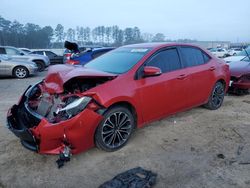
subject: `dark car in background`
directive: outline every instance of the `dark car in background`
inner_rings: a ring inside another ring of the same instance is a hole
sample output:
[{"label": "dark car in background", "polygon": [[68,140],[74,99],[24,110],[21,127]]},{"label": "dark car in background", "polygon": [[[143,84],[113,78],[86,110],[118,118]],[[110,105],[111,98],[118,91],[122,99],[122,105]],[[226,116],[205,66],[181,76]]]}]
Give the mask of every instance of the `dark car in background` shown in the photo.
[{"label": "dark car in background", "polygon": [[92,60],[112,50],[116,48],[110,47],[104,47],[102,48],[97,48],[91,49],[81,52],[77,54],[72,54],[71,57],[64,63],[75,65],[83,65]]},{"label": "dark car in background", "polygon": [[64,47],[66,48],[63,57],[63,62],[67,64],[76,65],[83,65],[95,58],[100,56],[114,49],[113,47],[106,47],[92,46],[78,47],[78,44],[72,42],[66,41],[65,40]]},{"label": "dark car in background", "polygon": [[53,65],[54,64],[62,64],[63,62],[63,56],[58,55],[55,53],[51,51],[47,50],[34,50],[36,51],[32,51],[31,54],[37,54],[46,56],[50,59],[50,63]]}]

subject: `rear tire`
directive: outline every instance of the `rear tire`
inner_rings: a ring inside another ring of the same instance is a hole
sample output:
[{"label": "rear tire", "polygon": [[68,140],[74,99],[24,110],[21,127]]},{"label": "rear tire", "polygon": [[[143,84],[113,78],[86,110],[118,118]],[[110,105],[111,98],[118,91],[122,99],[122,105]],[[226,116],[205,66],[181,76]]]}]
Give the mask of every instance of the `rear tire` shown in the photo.
[{"label": "rear tire", "polygon": [[23,66],[19,66],[15,68],[14,68],[13,72],[13,76],[15,76],[17,78],[21,79],[25,78],[29,76],[29,72],[27,68]]},{"label": "rear tire", "polygon": [[97,147],[105,151],[112,152],[117,150],[125,146],[131,135],[134,129],[135,125],[135,119],[131,112],[126,108],[122,106],[117,106],[110,109],[104,114],[104,118],[97,128],[95,135],[95,142]]},{"label": "rear tire", "polygon": [[204,105],[207,109],[214,110],[215,110],[221,107],[222,104],[224,99],[225,93],[225,85],[221,82],[217,82],[214,87],[209,98],[208,103]]},{"label": "rear tire", "polygon": [[38,71],[41,72],[45,70],[45,65],[43,61],[34,61],[36,64],[38,68]]}]

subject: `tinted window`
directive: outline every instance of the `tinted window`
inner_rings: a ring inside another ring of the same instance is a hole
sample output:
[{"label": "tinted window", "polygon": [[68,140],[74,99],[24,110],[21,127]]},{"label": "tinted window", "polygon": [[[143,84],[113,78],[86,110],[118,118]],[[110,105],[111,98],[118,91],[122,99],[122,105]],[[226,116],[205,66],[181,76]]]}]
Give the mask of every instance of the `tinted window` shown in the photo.
[{"label": "tinted window", "polygon": [[0,54],[6,54],[6,52],[4,48],[0,48]]},{"label": "tinted window", "polygon": [[85,67],[103,71],[117,74],[121,74],[128,71],[129,70],[146,54],[147,54],[150,49],[148,48],[138,48],[122,47],[124,48],[119,48],[103,55],[91,61],[85,65]]},{"label": "tinted window", "polygon": [[181,68],[181,65],[178,54],[177,49],[173,48],[172,49],[168,49],[160,52],[151,58],[149,62],[148,61],[147,66],[154,66],[160,68],[163,73],[173,71]]},{"label": "tinted window", "polygon": [[43,52],[44,51],[38,51],[34,52],[35,54],[44,55]]},{"label": "tinted window", "polygon": [[47,51],[45,52],[47,56],[52,56],[52,57],[56,56],[56,54],[50,51]]},{"label": "tinted window", "polygon": [[209,56],[197,48],[187,47],[181,47],[182,57],[185,67],[197,66],[198,65],[204,64],[210,60]]}]

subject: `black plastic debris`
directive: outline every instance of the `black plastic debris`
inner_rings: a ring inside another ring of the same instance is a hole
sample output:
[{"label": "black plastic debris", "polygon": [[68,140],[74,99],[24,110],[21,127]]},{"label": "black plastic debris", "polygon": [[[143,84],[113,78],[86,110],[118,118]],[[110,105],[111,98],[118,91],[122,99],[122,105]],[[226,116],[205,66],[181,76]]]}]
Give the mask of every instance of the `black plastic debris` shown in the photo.
[{"label": "black plastic debris", "polygon": [[222,154],[217,154],[217,157],[221,159],[225,159],[225,156]]},{"label": "black plastic debris", "polygon": [[144,169],[140,167],[138,167],[119,174],[112,179],[106,182],[99,186],[99,188],[149,188],[156,184],[156,180],[157,174],[150,171]]},{"label": "black plastic debris", "polygon": [[60,153],[59,158],[56,162],[58,166],[58,168],[60,168],[64,166],[64,163],[70,161],[70,157],[68,156],[66,156],[62,153]]}]

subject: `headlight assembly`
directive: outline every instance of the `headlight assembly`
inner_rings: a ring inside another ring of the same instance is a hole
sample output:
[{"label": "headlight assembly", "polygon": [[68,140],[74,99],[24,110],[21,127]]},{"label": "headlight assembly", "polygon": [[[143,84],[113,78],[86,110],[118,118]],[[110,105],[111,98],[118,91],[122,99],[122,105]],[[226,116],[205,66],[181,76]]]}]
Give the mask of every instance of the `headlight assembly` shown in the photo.
[{"label": "headlight assembly", "polygon": [[82,111],[84,110],[91,100],[91,98],[86,96],[76,99],[75,100],[64,107],[62,108],[58,108],[56,112],[56,114],[65,113],[68,115],[68,118],[72,117],[76,115]]}]

